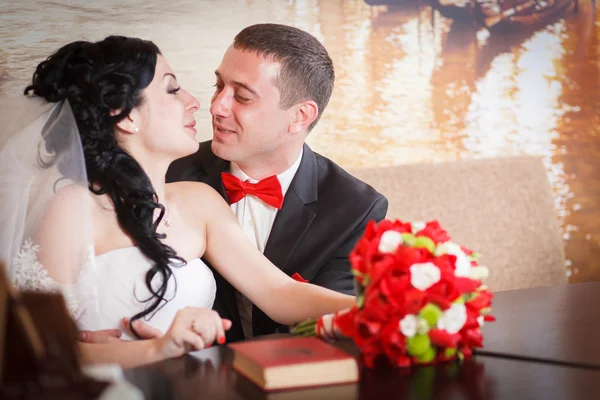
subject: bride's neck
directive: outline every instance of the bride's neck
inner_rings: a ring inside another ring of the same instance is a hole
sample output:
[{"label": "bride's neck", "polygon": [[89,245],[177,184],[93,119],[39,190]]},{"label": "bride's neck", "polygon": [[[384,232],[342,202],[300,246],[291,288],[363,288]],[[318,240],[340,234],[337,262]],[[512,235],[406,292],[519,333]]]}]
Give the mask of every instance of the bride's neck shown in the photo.
[{"label": "bride's neck", "polygon": [[165,181],[168,168],[172,160],[170,159],[164,159],[144,153],[140,154],[130,150],[130,153],[140,165],[149,178],[153,188],[158,197],[158,201],[164,205],[166,205]]}]

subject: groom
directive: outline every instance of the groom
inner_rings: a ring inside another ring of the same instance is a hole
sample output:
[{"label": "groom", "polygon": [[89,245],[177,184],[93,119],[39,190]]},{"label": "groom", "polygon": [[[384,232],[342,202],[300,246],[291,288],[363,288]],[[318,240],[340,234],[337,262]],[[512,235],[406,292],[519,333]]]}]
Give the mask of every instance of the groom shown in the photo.
[{"label": "groom", "polygon": [[[332,161],[314,152],[304,142],[324,111],[334,87],[334,70],[332,61],[323,45],[309,33],[293,27],[274,24],[259,24],[245,28],[236,36],[215,73],[217,82],[210,109],[213,127],[213,140],[201,143],[198,152],[174,162],[167,173],[167,181],[200,181],[212,186],[227,200],[248,237],[271,262],[294,279],[319,285],[343,293],[354,294],[354,285],[348,256],[370,220],[381,221],[386,215],[388,204],[386,198],[368,185],[347,173]],[[227,340],[231,342],[275,332],[282,327],[267,316],[213,270],[217,284],[217,296],[214,307],[222,317],[233,321],[233,326],[227,333]],[[202,199],[198,199],[198,207],[202,207]]]},{"label": "groom", "polygon": [[[245,28],[235,38],[216,71],[216,88],[210,106],[213,125],[213,141],[201,143],[198,153],[173,162],[167,174],[167,181],[193,180],[209,184],[227,200],[248,237],[269,260],[292,278],[313,283],[339,292],[354,294],[354,289],[348,256],[370,220],[379,221],[385,217],[388,205],[386,198],[371,187],[350,175],[330,160],[314,152],[303,142],[317,123],[329,100],[334,86],[334,70],[332,61],[323,45],[310,34],[294,27],[274,24],[259,24]],[[215,272],[217,283],[217,297],[214,308],[224,317],[233,320],[233,325],[227,334],[227,340],[233,341],[274,332],[280,327]]]}]

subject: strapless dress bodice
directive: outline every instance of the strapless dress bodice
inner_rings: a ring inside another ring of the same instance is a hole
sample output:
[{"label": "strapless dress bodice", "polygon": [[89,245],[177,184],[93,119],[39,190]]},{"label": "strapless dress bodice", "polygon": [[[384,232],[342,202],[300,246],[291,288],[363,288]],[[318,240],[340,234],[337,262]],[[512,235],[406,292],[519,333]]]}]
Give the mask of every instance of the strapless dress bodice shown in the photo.
[{"label": "strapless dress bodice", "polygon": [[[145,282],[146,274],[153,264],[137,247],[128,247],[110,251],[95,257],[93,265],[94,271],[87,276],[93,276],[93,281],[86,285],[88,289],[97,292],[92,296],[85,296],[94,300],[86,305],[77,322],[80,330],[97,330],[121,328],[120,322],[123,317],[131,317],[147,308],[150,302],[143,302],[150,298],[151,294]],[[188,307],[212,308],[216,292],[216,283],[211,270],[200,258],[188,261],[185,265],[174,265],[170,267],[173,275],[168,282],[165,298],[157,310],[143,318],[146,322],[164,332],[168,330],[177,312],[181,309]],[[157,289],[161,282],[160,274],[156,274],[151,283]],[[124,334],[124,339],[131,339],[130,335]]]}]

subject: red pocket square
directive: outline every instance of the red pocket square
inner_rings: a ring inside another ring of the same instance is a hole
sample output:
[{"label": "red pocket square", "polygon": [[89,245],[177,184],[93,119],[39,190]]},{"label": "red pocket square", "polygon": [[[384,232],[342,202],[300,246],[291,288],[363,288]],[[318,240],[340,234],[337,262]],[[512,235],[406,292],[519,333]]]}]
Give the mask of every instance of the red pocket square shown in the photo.
[{"label": "red pocket square", "polygon": [[304,282],[305,283],[310,281],[304,279],[300,274],[296,272],[290,277],[293,279],[300,282]]}]

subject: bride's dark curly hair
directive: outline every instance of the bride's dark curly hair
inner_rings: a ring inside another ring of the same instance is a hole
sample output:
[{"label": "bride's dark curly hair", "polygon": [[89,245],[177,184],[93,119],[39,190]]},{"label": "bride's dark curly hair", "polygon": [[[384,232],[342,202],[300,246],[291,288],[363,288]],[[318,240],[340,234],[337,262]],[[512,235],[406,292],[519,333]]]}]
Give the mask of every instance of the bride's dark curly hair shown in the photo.
[{"label": "bride's dark curly hair", "polygon": [[[160,203],[149,178],[138,162],[118,145],[114,132],[115,124],[127,116],[134,108],[144,103],[142,91],[153,81],[159,49],[154,43],[140,39],[117,36],[110,36],[99,42],[77,41],[64,46],[38,65],[32,79],[32,83],[23,90],[26,95],[30,92],[51,102],[68,100],[77,124],[82,143],[90,192],[99,195],[107,194],[113,202],[120,227],[133,238],[137,246],[154,264],[145,277],[146,284],[153,296],[142,301],[149,303],[145,310],[131,317],[130,329],[139,337],[131,322],[151,314],[167,301],[165,297],[168,280],[173,276],[169,264],[173,259],[184,262],[171,247],[161,242],[165,235],[156,232],[165,210]],[[52,152],[60,151],[60,140],[47,141],[46,147]],[[161,277],[161,285],[157,288],[150,283],[157,274]],[[160,210],[160,217],[153,223],[153,214],[156,208]]]}]

